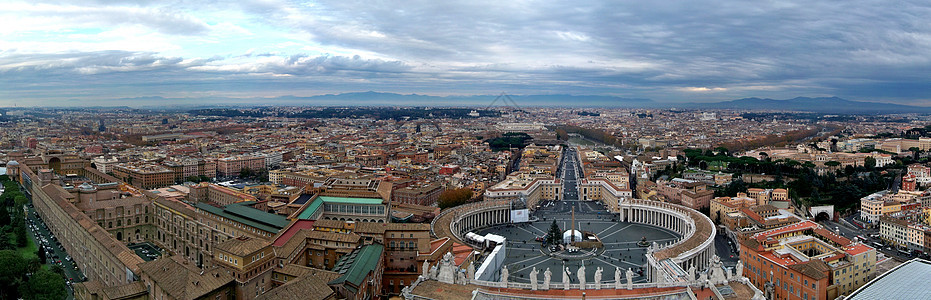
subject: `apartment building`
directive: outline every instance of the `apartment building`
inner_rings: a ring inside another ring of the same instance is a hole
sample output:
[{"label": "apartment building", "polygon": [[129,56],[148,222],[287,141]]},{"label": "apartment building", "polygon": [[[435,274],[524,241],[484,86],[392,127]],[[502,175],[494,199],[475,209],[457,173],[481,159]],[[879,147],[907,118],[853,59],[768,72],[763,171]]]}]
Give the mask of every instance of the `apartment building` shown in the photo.
[{"label": "apartment building", "polygon": [[794,224],[757,233],[740,242],[740,260],[744,262],[743,275],[747,277],[753,285],[767,292],[767,299],[833,299],[848,294],[867,282],[873,266],[876,262],[876,250],[861,243],[851,241],[833,233],[812,221],[803,221]]},{"label": "apartment building", "polygon": [[252,299],[264,293],[272,288],[271,271],[277,264],[277,259],[269,241],[265,239],[255,238],[244,236],[240,236],[219,243],[214,254],[213,258],[217,265],[229,270],[230,274],[236,283],[236,299]]},{"label": "apartment building", "polygon": [[116,177],[132,185],[145,189],[150,189],[163,187],[171,185],[175,183],[180,174],[167,167],[158,164],[148,163],[121,163],[113,166],[113,172]]}]

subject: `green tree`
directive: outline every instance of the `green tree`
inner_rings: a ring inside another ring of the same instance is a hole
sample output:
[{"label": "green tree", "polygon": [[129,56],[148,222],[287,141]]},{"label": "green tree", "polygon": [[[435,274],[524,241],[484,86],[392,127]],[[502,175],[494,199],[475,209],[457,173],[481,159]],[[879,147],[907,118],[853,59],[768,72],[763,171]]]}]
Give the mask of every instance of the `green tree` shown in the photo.
[{"label": "green tree", "polygon": [[717,155],[724,156],[729,156],[730,154],[729,150],[725,147],[718,147],[714,149],[714,152],[717,152]]},{"label": "green tree", "polygon": [[9,234],[3,229],[5,228],[0,228],[0,250],[10,250],[15,249],[15,248],[12,243],[11,243]]},{"label": "green tree", "polygon": [[0,270],[0,299],[15,299],[19,298],[18,288],[24,281],[26,272],[28,272],[26,260],[21,257],[18,253],[12,250],[2,250],[0,253],[0,266],[4,266]]},{"label": "green tree", "polygon": [[547,243],[552,244],[561,244],[562,240],[562,232],[555,220],[553,220],[551,226],[544,239]]},{"label": "green tree", "polygon": [[51,271],[40,269],[32,275],[27,282],[21,285],[20,291],[24,299],[31,300],[60,299],[64,299],[69,295],[66,286],[65,281],[63,277]]},{"label": "green tree", "polygon": [[24,218],[21,213],[16,213],[14,220],[14,234],[16,241],[16,245],[19,247],[24,247],[28,241],[28,236],[27,238],[28,233],[26,227]]},{"label": "green tree", "polygon": [[876,159],[872,157],[866,157],[864,161],[864,166],[869,170],[871,170],[875,168],[876,166]]},{"label": "green tree", "polygon": [[28,198],[27,198],[20,193],[18,194],[20,195],[14,196],[14,203],[17,208],[21,208],[24,205],[28,203]]},{"label": "green tree", "polygon": [[45,263],[47,259],[44,247],[40,245],[38,250],[36,252],[38,259],[40,262],[41,263]]},{"label": "green tree", "polygon": [[253,171],[251,169],[247,168],[242,168],[239,173],[239,177],[242,178],[248,178],[254,175]]},{"label": "green tree", "polygon": [[920,152],[921,152],[920,148],[916,147],[911,147],[908,149],[911,153],[912,151],[913,159],[916,160],[917,160]]},{"label": "green tree", "polygon": [[5,226],[11,224],[11,219],[10,215],[4,206],[3,208],[0,208],[0,227]]}]

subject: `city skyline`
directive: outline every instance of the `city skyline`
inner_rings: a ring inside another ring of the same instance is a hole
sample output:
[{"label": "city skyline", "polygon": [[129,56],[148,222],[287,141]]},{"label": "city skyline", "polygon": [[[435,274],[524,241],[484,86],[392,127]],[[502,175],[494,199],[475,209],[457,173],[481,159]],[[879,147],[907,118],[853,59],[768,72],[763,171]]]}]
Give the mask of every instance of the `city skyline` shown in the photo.
[{"label": "city skyline", "polygon": [[516,95],[594,95],[647,99],[662,103],[715,102],[751,97],[780,99],[835,96],[852,100],[931,106],[926,95],[931,58],[924,51],[931,43],[931,31],[921,22],[930,10],[926,4],[908,1],[891,7],[882,3],[779,2],[746,4],[724,1],[707,1],[678,5],[594,3],[584,7],[565,3],[385,3],[252,1],[226,5],[207,2],[160,3],[58,2],[9,2],[0,18],[6,30],[0,36],[0,106],[72,106],[119,102],[132,106],[160,105],[163,98],[192,102],[207,98],[252,99],[287,96],[303,97],[365,91],[442,96],[495,95],[503,91]]}]

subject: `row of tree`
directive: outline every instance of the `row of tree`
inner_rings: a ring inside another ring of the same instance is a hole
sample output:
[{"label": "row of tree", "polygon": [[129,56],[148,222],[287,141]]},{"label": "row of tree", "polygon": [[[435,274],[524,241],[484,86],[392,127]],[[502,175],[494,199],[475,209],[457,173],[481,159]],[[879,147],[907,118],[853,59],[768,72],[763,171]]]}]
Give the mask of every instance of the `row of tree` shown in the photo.
[{"label": "row of tree", "polygon": [[[566,133],[576,133],[588,139],[619,148],[624,148],[623,141],[605,130],[588,128],[571,125],[565,125],[557,128],[557,134],[558,136],[561,130]],[[568,140],[568,135],[565,136]]]},{"label": "row of tree", "polygon": [[523,149],[528,143],[532,138],[532,137],[525,133],[518,133],[505,133],[504,135],[486,140],[489,144],[490,148],[494,151],[499,151],[508,150],[512,148]]},{"label": "row of tree", "polygon": [[13,249],[26,246],[28,239],[28,233],[22,208],[28,201],[19,189],[17,184],[11,180],[5,175],[0,175],[0,181],[3,185],[5,190],[0,196],[0,227],[0,250]]},{"label": "row of tree", "polygon": [[466,203],[470,201],[473,195],[473,191],[469,188],[460,188],[456,189],[449,189],[444,191],[440,193],[438,201],[438,206],[440,209],[444,209],[461,205]]},{"label": "row of tree", "polygon": [[800,129],[787,132],[781,135],[777,134],[770,134],[758,139],[748,140],[741,139],[722,144],[721,146],[729,149],[738,150],[747,150],[770,146],[780,147],[798,142],[817,135],[825,127],[815,126],[810,129]]},{"label": "row of tree", "polygon": [[0,230],[0,299],[65,299],[68,295],[64,279],[64,272],[57,264],[48,269],[41,267],[45,252],[38,252],[36,256],[18,250],[27,248],[28,236],[23,209],[28,200],[19,189],[18,184],[11,180],[5,175],[0,175],[0,179],[5,189],[0,196],[0,226],[3,226]]}]

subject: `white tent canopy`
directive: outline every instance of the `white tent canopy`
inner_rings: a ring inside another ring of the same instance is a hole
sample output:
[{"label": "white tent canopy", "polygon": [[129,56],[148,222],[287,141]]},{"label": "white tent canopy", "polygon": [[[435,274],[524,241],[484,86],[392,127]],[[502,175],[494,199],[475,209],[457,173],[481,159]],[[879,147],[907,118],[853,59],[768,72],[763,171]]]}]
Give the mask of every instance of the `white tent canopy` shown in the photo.
[{"label": "white tent canopy", "polygon": [[572,242],[572,236],[576,236],[575,237],[574,241],[579,242],[577,241],[582,241],[582,234],[580,231],[576,230],[568,230],[563,233],[563,241],[564,243],[568,243]]}]

